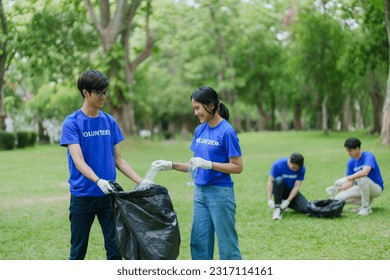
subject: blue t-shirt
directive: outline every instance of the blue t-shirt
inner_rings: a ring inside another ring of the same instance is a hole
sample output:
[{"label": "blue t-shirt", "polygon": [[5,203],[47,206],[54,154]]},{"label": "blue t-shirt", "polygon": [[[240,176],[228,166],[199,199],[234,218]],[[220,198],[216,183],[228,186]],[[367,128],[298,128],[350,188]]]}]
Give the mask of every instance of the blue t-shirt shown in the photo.
[{"label": "blue t-shirt", "polygon": [[379,185],[382,189],[383,191],[384,187],[383,180],[381,174],[379,166],[374,155],[370,152],[365,151],[367,152],[362,152],[360,159],[350,158],[347,164],[347,168],[346,175],[348,176],[353,174],[363,169],[364,166],[370,166],[371,168],[370,172],[368,173],[368,177],[374,182]]},{"label": "blue t-shirt", "polygon": [[[229,158],[241,156],[241,151],[237,134],[233,127],[224,119],[216,127],[211,127],[206,123],[200,124],[195,130],[190,149],[194,152],[194,157],[199,157],[214,162],[229,163]],[[218,186],[233,187],[233,183],[230,174],[224,173],[210,169],[206,169],[198,168],[195,180],[195,184],[199,186]]]},{"label": "blue t-shirt", "polygon": [[270,171],[269,175],[270,175],[274,178],[278,177],[282,177],[287,186],[291,189],[294,187],[296,181],[303,181],[306,169],[304,165],[299,169],[296,171],[291,170],[288,166],[288,162],[289,158],[281,158],[274,162]]},{"label": "blue t-shirt", "polygon": [[[67,116],[63,124],[60,145],[65,146],[72,144],[79,144],[86,164],[89,165],[99,178],[107,180],[116,180],[116,172],[114,150],[114,146],[125,139],[118,125],[113,117],[99,110],[99,116],[95,118],[91,118],[85,115],[81,109],[76,111],[72,115]],[[67,153],[70,176],[68,181],[70,185],[70,193],[75,196],[92,197],[103,196],[104,194],[96,184],[87,178],[77,169],[71,156],[68,149]]]}]

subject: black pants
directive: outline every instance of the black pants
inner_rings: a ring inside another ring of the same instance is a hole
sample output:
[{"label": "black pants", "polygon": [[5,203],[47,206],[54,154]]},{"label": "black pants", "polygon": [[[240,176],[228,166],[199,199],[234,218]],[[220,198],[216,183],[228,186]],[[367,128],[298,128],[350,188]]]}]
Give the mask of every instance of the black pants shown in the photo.
[{"label": "black pants", "polygon": [[[287,199],[290,194],[292,189],[289,188],[284,181],[282,177],[278,177],[274,179],[273,189],[273,193],[276,207],[280,207],[281,201]],[[300,213],[307,213],[308,211],[308,202],[304,196],[300,193],[298,192],[294,199],[290,201],[289,208],[291,208]]]}]

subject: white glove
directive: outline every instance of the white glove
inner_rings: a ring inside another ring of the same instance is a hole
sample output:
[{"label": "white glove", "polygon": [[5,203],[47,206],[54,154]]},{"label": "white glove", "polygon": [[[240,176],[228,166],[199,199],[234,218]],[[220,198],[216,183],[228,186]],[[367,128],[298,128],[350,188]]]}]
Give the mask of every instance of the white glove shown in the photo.
[{"label": "white glove", "polygon": [[280,209],[285,209],[289,206],[290,202],[289,200],[283,200],[280,207],[282,208]]},{"label": "white glove", "polygon": [[331,187],[326,188],[326,192],[331,196],[334,197],[337,193],[339,191],[338,187],[334,186],[329,186]]},{"label": "white glove", "polygon": [[173,162],[171,161],[161,160],[157,160],[153,162],[151,166],[159,171],[167,171],[172,170],[172,168]]},{"label": "white glove", "polygon": [[212,162],[199,157],[194,157],[190,159],[189,163],[192,167],[193,169],[200,168],[207,169],[211,169],[212,167]]},{"label": "white glove", "polygon": [[113,190],[108,181],[103,179],[98,179],[96,182],[97,186],[102,190],[104,194],[108,194],[112,192],[113,192]]},{"label": "white glove", "polygon": [[275,208],[275,204],[273,199],[268,199],[268,207],[272,209]]},{"label": "white glove", "polygon": [[340,186],[347,182],[348,181],[347,177],[342,177],[344,178],[341,178],[335,181],[334,185],[336,186]]}]

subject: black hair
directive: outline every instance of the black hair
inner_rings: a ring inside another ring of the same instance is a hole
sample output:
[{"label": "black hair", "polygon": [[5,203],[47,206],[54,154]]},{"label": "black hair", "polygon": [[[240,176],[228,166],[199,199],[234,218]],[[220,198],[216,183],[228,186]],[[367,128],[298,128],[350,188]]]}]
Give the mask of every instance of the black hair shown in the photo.
[{"label": "black hair", "polygon": [[213,111],[208,113],[210,113],[213,117],[217,111],[218,111],[222,118],[226,119],[228,122],[229,118],[229,111],[226,105],[219,101],[218,95],[216,91],[212,88],[208,86],[202,86],[197,89],[191,94],[190,100],[194,99],[196,101],[202,104],[204,108],[208,111],[205,107],[205,105],[208,105],[213,104],[214,106]]},{"label": "black hair", "polygon": [[344,146],[345,147],[349,149],[354,149],[358,147],[359,147],[360,150],[361,145],[361,141],[359,139],[351,137],[352,138],[349,138],[345,141]]},{"label": "black hair", "polygon": [[108,79],[105,74],[101,73],[100,71],[94,70],[87,70],[79,76],[78,81],[78,89],[83,98],[85,98],[83,91],[84,89],[88,91],[88,92],[95,91],[100,91],[105,89],[108,88],[109,83]]},{"label": "black hair", "polygon": [[301,168],[304,164],[304,157],[299,153],[295,153],[291,154],[290,158],[290,162],[294,164],[296,164]]}]

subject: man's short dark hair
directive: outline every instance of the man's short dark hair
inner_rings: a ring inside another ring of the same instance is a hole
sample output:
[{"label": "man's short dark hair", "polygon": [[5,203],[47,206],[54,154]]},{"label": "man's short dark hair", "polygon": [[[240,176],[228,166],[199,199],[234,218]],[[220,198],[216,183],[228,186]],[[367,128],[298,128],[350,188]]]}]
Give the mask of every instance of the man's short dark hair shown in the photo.
[{"label": "man's short dark hair", "polygon": [[352,138],[349,138],[345,141],[344,146],[345,147],[349,149],[354,149],[358,147],[359,147],[360,150],[361,144],[361,143],[359,139],[351,137]]},{"label": "man's short dark hair", "polygon": [[291,154],[290,158],[290,162],[294,164],[296,164],[301,168],[304,164],[304,157],[299,153],[295,153]]},{"label": "man's short dark hair", "polygon": [[95,91],[99,91],[103,90],[107,88],[109,84],[108,77],[107,79],[106,75],[99,71],[90,69],[81,74],[78,79],[78,89],[83,98],[84,98],[83,89],[87,90],[88,92]]}]

